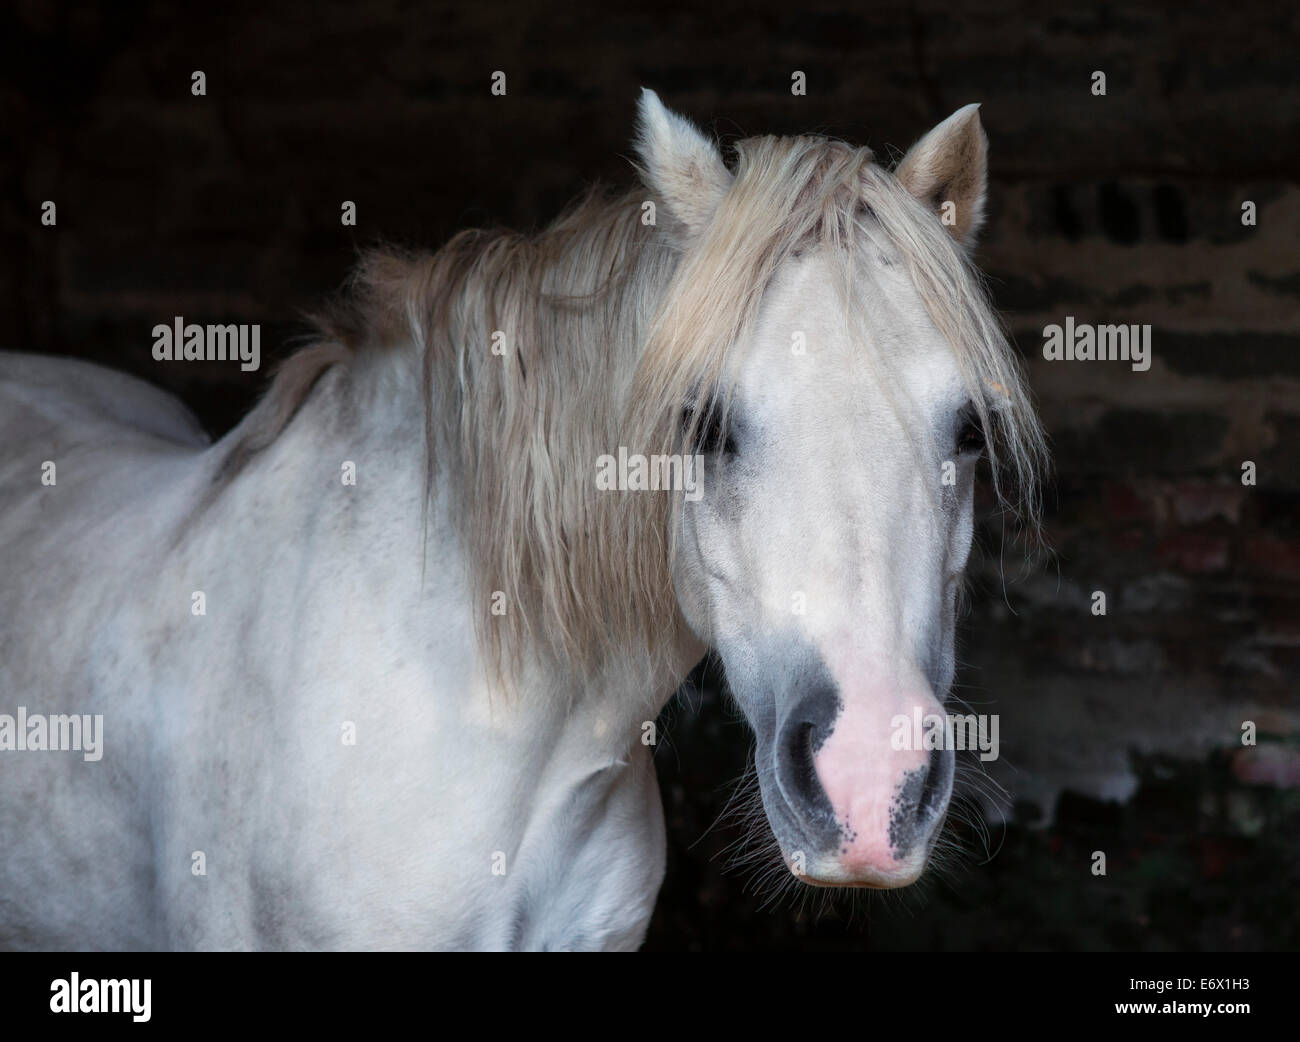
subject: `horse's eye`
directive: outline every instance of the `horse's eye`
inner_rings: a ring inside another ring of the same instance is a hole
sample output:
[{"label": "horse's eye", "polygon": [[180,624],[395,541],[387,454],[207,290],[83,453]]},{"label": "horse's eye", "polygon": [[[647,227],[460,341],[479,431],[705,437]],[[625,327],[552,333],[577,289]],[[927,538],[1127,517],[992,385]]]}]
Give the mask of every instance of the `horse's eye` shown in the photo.
[{"label": "horse's eye", "polygon": [[986,445],[986,436],[980,417],[973,407],[968,405],[959,415],[959,421],[957,439],[957,450],[959,454],[976,454],[982,452]]},{"label": "horse's eye", "polygon": [[[736,446],[728,425],[723,423],[721,406],[716,399],[709,399],[699,407],[702,411],[691,452],[701,455],[720,453],[724,455],[736,455]],[[694,411],[688,407],[683,413],[683,429],[689,432],[695,419]]]}]

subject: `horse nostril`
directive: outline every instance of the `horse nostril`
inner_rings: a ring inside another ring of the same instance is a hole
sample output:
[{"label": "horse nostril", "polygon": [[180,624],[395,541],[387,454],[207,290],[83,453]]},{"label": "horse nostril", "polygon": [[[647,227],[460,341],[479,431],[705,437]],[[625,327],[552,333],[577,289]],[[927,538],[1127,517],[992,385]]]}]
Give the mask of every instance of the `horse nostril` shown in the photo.
[{"label": "horse nostril", "polygon": [[949,798],[954,768],[952,750],[933,750],[927,764],[909,771],[896,794],[890,815],[889,828],[889,843],[895,858],[900,860],[908,856],[919,842],[932,842],[937,834],[936,824],[941,819]]},{"label": "horse nostril", "polygon": [[924,784],[918,801],[917,812],[917,820],[922,821],[938,816],[947,802],[953,770],[953,758],[950,752],[940,749],[932,751]]},{"label": "horse nostril", "polygon": [[822,787],[815,770],[814,753],[816,745],[817,729],[813,723],[805,722],[796,727],[791,734],[787,751],[789,767],[789,782],[794,792],[808,804],[814,803],[822,793]]},{"label": "horse nostril", "polygon": [[790,816],[793,833],[807,850],[807,844],[829,848],[837,842],[839,828],[836,814],[815,762],[835,726],[841,707],[835,688],[829,685],[814,688],[802,697],[785,718],[771,747],[773,760],[769,780],[780,797],[781,814]]}]

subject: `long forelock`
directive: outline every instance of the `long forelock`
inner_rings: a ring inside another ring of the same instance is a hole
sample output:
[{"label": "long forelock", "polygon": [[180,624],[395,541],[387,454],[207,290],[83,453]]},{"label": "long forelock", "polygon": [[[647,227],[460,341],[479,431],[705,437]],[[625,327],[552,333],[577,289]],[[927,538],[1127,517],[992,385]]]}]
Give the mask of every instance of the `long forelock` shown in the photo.
[{"label": "long forelock", "polygon": [[[914,197],[888,172],[874,166],[867,171],[864,192],[868,218],[858,222],[859,239],[883,238],[885,246],[898,255],[935,329],[953,351],[969,394],[988,435],[992,479],[1000,504],[1036,540],[1040,524],[1040,489],[1048,459],[1045,438],[1016,353],[991,302],[982,276],[967,254],[928,208]],[[862,251],[845,253],[850,272],[845,281],[853,283],[853,257],[861,264]],[[846,314],[859,318],[857,309],[847,307]]]}]

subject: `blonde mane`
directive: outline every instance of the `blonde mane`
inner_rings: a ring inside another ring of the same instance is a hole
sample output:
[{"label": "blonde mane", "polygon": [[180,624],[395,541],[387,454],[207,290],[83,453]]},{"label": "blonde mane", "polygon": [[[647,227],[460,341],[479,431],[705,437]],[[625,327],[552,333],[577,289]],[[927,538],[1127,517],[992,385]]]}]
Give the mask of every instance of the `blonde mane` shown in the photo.
[{"label": "blonde mane", "polygon": [[[758,137],[738,142],[734,182],[700,235],[685,239],[669,220],[652,227],[642,222],[646,189],[609,200],[590,194],[549,227],[532,236],[503,231],[465,231],[432,256],[379,251],[364,258],[342,303],[320,322],[325,342],[354,350],[411,344],[423,354],[428,483],[451,482],[472,569],[480,644],[501,675],[509,675],[526,647],[552,655],[576,676],[590,676],[613,661],[656,668],[681,632],[670,569],[678,496],[665,492],[628,495],[596,488],[596,460],[606,452],[675,453],[692,444],[703,416],[689,407],[718,393],[729,353],[751,326],[770,278],[792,252],[821,244],[841,258],[846,306],[865,240],[881,238],[904,262],[936,326],[953,346],[989,435],[998,492],[1033,527],[1045,443],[1018,366],[974,268],[935,217],[865,150],[820,137]],[[283,422],[314,383],[310,371],[337,361],[337,351],[317,351],[277,380],[264,404],[271,427]],[[505,615],[490,611],[497,592],[504,594]]]}]

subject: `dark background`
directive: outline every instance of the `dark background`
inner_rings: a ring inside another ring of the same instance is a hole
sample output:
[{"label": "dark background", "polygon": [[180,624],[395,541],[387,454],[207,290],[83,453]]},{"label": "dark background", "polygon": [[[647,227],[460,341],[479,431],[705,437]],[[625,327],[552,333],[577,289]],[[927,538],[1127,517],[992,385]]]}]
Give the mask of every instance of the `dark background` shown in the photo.
[{"label": "dark background", "polygon": [[[637,14],[577,6],[317,3],[306,7],[125,3],[88,7],[17,2],[0,11],[0,344],[99,360],[175,390],[218,436],[256,399],[272,365],[305,331],[297,317],[339,286],[359,247],[381,240],[431,247],[466,225],[541,226],[592,180],[627,183],[634,101],[642,84],[727,141],[749,133],[830,132],[890,157],[960,105],[979,100],[991,144],[990,221],[978,256],[1023,354],[1055,449],[1056,477],[1046,500],[1051,556],[1022,571],[1017,543],[988,512],[972,566],[975,588],[962,639],[959,695],[1001,717],[1003,758],[989,772],[1005,791],[986,839],[960,820],[951,829],[967,854],[916,889],[836,904],[767,900],[726,863],[738,826],[714,823],[745,766],[750,735],[707,675],[698,694],[669,706],[658,761],[670,831],[669,874],[647,944],[650,948],[1273,949],[1300,947],[1300,712],[1294,692],[1300,653],[1300,97],[1300,14],[1294,4],[1122,3],[1059,9],[1024,2],[869,4],[843,2],[662,4]],[[220,363],[165,366],[151,360],[151,326],[176,314],[198,322],[261,322],[265,364],[258,374]],[[1121,363],[1043,362],[1041,328],[1070,314],[1079,322],[1152,324],[1154,366],[1142,374]],[[1240,725],[1256,720],[1261,745],[1242,748]],[[358,227],[340,226],[342,200],[358,203]],[[191,71],[207,73],[208,97],[190,95]],[[509,95],[491,97],[489,76],[506,71]],[[57,202],[58,227],[40,225],[40,204]],[[1108,615],[1090,614],[1091,591],[1107,592]],[[1107,72],[1107,96],[1089,93],[1093,69]],[[792,71],[807,73],[807,97],[790,95]],[[1242,201],[1257,203],[1258,226],[1242,227]],[[1257,485],[1241,485],[1242,461],[1257,463]],[[1107,853],[1107,876],[1091,875],[1092,852]]]}]

